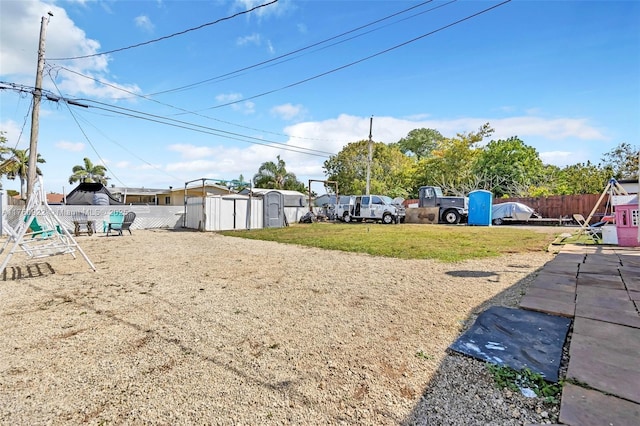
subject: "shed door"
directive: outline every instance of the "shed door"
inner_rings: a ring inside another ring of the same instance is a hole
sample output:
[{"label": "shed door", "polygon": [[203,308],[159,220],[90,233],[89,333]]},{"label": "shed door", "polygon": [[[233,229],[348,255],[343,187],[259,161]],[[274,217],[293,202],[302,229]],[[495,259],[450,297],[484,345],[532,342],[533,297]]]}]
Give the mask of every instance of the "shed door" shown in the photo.
[{"label": "shed door", "polygon": [[282,194],[276,191],[272,191],[265,194],[263,198],[264,208],[264,228],[279,227],[283,227],[284,221],[283,217],[284,213],[283,205],[284,203],[284,198]]}]

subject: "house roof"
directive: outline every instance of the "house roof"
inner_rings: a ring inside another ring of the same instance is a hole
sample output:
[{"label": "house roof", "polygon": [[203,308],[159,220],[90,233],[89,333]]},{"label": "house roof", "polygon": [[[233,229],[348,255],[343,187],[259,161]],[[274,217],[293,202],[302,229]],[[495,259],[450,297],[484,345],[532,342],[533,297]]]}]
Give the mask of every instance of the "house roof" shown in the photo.
[{"label": "house roof", "polygon": [[284,195],[303,196],[306,197],[306,195],[298,191],[290,190],[271,189],[261,188],[251,188],[250,190],[246,188],[240,193],[247,193],[250,191],[254,194],[258,194],[263,195],[269,192],[275,191],[280,193]]},{"label": "house roof", "polygon": [[141,187],[137,188],[133,187],[114,187],[109,188],[109,192],[117,194],[138,195],[152,195],[168,193],[171,191],[168,189],[147,188]]},{"label": "house roof", "polygon": [[46,196],[47,200],[47,204],[62,204],[64,200],[64,194],[54,193],[47,193]]}]

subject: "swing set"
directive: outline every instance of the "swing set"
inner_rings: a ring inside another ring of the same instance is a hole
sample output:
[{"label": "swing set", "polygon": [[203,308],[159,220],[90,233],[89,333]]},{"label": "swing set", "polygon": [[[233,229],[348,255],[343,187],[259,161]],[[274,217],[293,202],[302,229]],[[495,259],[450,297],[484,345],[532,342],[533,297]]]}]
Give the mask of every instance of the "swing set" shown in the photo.
[{"label": "swing set", "polygon": [[75,260],[76,251],[80,253],[92,270],[96,272],[96,268],[48,204],[42,180],[39,176],[34,184],[33,192],[27,203],[23,216],[24,220],[18,221],[18,226],[11,226],[3,213],[2,220],[3,229],[9,236],[0,250],[0,259],[3,259],[0,268],[0,275],[4,272],[13,255],[17,252],[23,252],[30,260],[58,255],[70,254]]}]

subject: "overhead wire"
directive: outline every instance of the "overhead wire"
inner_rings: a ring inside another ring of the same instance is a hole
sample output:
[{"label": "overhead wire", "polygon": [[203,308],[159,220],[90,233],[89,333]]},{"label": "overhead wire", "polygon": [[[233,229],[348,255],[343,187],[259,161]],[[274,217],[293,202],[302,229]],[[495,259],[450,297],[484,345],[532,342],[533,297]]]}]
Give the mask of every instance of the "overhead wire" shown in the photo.
[{"label": "overhead wire", "polygon": [[[66,106],[74,121],[85,138],[85,139],[89,144],[96,155],[104,167],[107,168],[107,164],[95,147],[91,140],[88,136],[79,122],[71,108],[69,106],[68,102],[65,102],[65,106]],[[121,185],[126,186],[115,174],[112,169],[108,171]],[[63,96],[53,78],[51,78],[53,84],[56,89],[59,93],[61,97]]]},{"label": "overhead wire", "polygon": [[210,22],[172,34],[151,40],[120,48],[114,49],[109,51],[79,56],[63,58],[51,58],[50,61],[67,60],[72,60],[83,59],[105,55],[127,50],[154,43],[190,32],[198,30],[208,26],[214,25],[220,22],[232,19],[278,2],[278,0],[273,0],[269,2],[259,5],[247,10]]},{"label": "overhead wire", "polygon": [[[182,112],[177,115],[184,114],[191,114],[196,115],[222,123],[246,129],[270,134],[298,139],[322,141],[326,139],[311,138],[301,137],[293,135],[286,135],[281,133],[263,130],[218,119],[200,114],[196,111],[191,111],[152,99],[151,96],[184,90],[188,88],[195,87],[217,79],[251,69],[309,49],[344,36],[392,18],[432,2],[434,0],[429,0],[418,4],[378,19],[342,33],[274,58],[221,75],[185,86],[154,93],[141,95],[81,73],[62,66],[58,68],[94,81],[107,86],[134,96],[176,109]],[[458,1],[452,0],[448,2],[425,11],[410,16],[397,22],[400,22],[431,11]],[[366,32],[343,41],[348,41],[384,27]],[[338,43],[334,43],[326,48],[333,46]]]},{"label": "overhead wire", "polygon": [[122,149],[130,155],[134,157],[142,162],[146,164],[150,167],[160,172],[165,174],[170,177],[177,180],[184,180],[184,177],[179,177],[172,174],[160,167],[151,163],[139,156],[134,152],[129,149],[124,145],[117,141],[111,138],[103,132],[96,126],[87,119],[80,114],[77,114],[78,117],[88,125],[90,126],[104,138],[108,140],[115,145]]},{"label": "overhead wire", "polygon": [[[160,105],[168,107],[176,110],[181,111],[185,114],[190,114],[214,121],[249,130],[257,131],[263,133],[303,140],[324,141],[331,141],[326,139],[303,137],[265,130],[239,124],[223,120],[217,118],[202,114],[196,111],[189,110],[151,98],[146,97],[146,95],[140,95],[107,82],[102,81],[94,77],[85,75],[76,71],[61,66],[57,66],[54,68],[63,70],[94,81],[98,83],[132,95]],[[76,100],[83,101],[92,102],[92,100],[87,98],[79,98]]]},{"label": "overhead wire", "polygon": [[259,98],[268,95],[287,89],[303,84],[358,64],[390,52],[434,34],[483,14],[510,2],[512,0],[505,0],[500,3],[487,8],[468,16],[404,42],[349,63],[293,83],[287,85],[245,98],[217,105],[199,110],[197,112],[220,108]]},{"label": "overhead wire", "polygon": [[[218,108],[243,102],[260,97],[282,90],[293,87],[338,71],[373,58],[382,55],[419,40],[478,16],[503,5],[512,0],[506,0],[502,2],[475,13],[409,40],[347,64],[294,83],[244,99],[223,104],[207,108],[205,110]],[[146,115],[148,120],[201,132],[213,134],[230,139],[274,147],[268,144],[260,142],[253,142],[240,139],[234,136],[246,136],[207,127],[184,122],[154,115],[131,110],[124,108],[111,106],[111,107]],[[283,146],[278,148],[301,153],[301,151],[290,146],[282,143]],[[99,104],[106,105],[100,102],[84,99],[83,100]],[[122,114],[140,118],[142,117],[128,113]],[[167,123],[161,120],[171,121],[179,124],[175,124]],[[308,153],[308,155],[312,155],[323,156],[323,155]],[[105,108],[95,107],[102,109],[109,111],[109,109]],[[280,144],[278,142],[270,141],[270,143]],[[214,132],[223,132],[223,135]],[[205,131],[197,129],[207,129]],[[332,155],[330,152],[325,154]]]},{"label": "overhead wire", "polygon": [[[207,108],[205,110],[213,109],[236,104],[267,95],[272,93],[290,88],[344,69],[384,54],[417,41],[431,35],[478,16],[503,5],[512,0],[505,0],[505,1],[487,8],[461,19],[412,39],[383,50],[368,56],[344,65],[282,87],[258,94],[247,98]],[[144,113],[137,111],[135,113],[147,116],[146,118],[129,113],[125,113],[101,107],[93,106],[96,108],[133,117],[146,119],[150,121],[161,122],[168,125],[185,128],[194,131],[213,134],[231,139],[242,140],[228,135],[245,136],[206,127],[167,118]],[[104,162],[88,137],[74,115],[74,119],[80,128],[83,134],[100,160]],[[287,145],[279,148],[299,152]],[[249,142],[272,147],[274,146],[265,143]],[[214,132],[222,132],[227,135],[221,135]],[[100,102],[88,100],[88,101],[100,104]],[[307,155],[315,155],[308,152]],[[272,141],[269,143],[279,143]],[[132,48],[137,46],[129,46]],[[315,154],[319,156],[327,156]],[[274,1],[268,4],[274,3]],[[331,153],[326,154],[333,155]]]},{"label": "overhead wire", "polygon": [[[84,98],[76,99],[69,99],[61,96],[56,99],[63,101],[68,104],[77,105],[93,108],[116,114],[145,120],[201,132],[233,140],[280,149],[293,152],[326,158],[336,153],[331,152],[302,147],[266,139],[237,133],[200,125],[131,109],[117,106],[94,100]],[[81,101],[98,105],[103,107],[84,105],[77,102]],[[25,86],[20,89],[23,91],[30,91],[34,89]],[[52,92],[43,90],[49,98],[53,96]],[[50,80],[54,80],[52,75],[48,73]],[[205,130],[197,130],[193,128],[199,128]],[[177,124],[168,123],[167,121],[173,122]]]},{"label": "overhead wire", "polygon": [[84,100],[98,105],[90,106],[90,107],[134,118],[143,119],[149,121],[217,136],[233,140],[285,150],[307,155],[316,156],[325,158],[336,154],[330,152],[301,147],[298,147],[283,143],[235,133],[174,119],[134,110],[127,108],[115,106],[93,100]]},{"label": "overhead wire", "polygon": [[[179,87],[162,91],[147,94],[144,96],[154,96],[168,93],[177,92],[202,85],[212,81],[218,80],[255,68],[262,66],[313,48],[355,32],[392,18],[432,2],[434,0],[428,0],[418,4],[357,27],[320,41],[275,57],[270,59],[213,77],[194,83]],[[369,33],[376,30],[371,30],[338,43],[341,43]],[[414,17],[432,10],[431,9],[398,21],[399,22]],[[458,0],[453,0],[438,7],[442,7]],[[329,46],[338,44],[336,43]]]}]

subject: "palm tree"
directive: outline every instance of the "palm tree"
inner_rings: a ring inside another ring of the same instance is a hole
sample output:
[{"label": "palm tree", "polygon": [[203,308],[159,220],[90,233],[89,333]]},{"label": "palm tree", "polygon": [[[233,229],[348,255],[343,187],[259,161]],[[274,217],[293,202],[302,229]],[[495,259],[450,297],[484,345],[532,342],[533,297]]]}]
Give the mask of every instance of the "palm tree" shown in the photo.
[{"label": "palm tree", "polygon": [[105,166],[101,165],[94,165],[89,158],[84,158],[84,165],[77,165],[72,168],[72,174],[69,179],[69,183],[72,184],[76,182],[98,182],[106,185],[109,178],[105,176],[107,170]]},{"label": "palm tree", "polygon": [[284,161],[277,155],[277,164],[271,161],[263,163],[260,167],[257,174],[254,175],[253,180],[255,187],[271,189],[296,189],[304,185],[299,182],[294,174],[286,171],[286,166]]},{"label": "palm tree", "polygon": [[[6,174],[8,179],[15,180],[13,179],[20,178],[20,195],[22,199],[25,199],[26,193],[26,186],[28,175],[29,149],[6,148],[6,151],[11,155],[8,159],[2,162],[2,174]],[[37,163],[45,163],[45,161],[38,152],[36,160]],[[36,164],[36,174],[41,176],[43,174]]]}]

